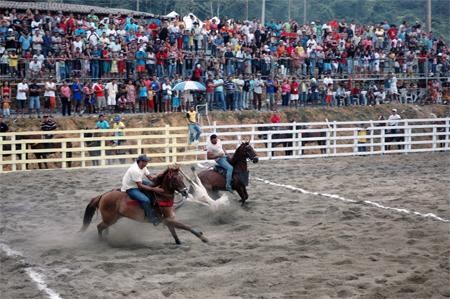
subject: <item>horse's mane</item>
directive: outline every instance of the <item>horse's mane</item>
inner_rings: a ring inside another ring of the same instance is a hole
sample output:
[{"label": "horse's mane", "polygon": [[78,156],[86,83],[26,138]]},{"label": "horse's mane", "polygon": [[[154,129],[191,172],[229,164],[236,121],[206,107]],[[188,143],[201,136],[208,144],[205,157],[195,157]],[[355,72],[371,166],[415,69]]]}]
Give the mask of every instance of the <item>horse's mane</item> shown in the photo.
[{"label": "horse's mane", "polygon": [[165,171],[158,175],[156,177],[153,181],[156,185],[160,185],[164,190],[168,191],[172,191],[173,187],[172,184],[174,177],[178,175],[179,168],[168,167]]},{"label": "horse's mane", "polygon": [[245,160],[245,155],[244,151],[246,146],[249,145],[249,142],[242,142],[240,146],[238,147],[233,155],[232,160],[233,164],[240,160]]}]

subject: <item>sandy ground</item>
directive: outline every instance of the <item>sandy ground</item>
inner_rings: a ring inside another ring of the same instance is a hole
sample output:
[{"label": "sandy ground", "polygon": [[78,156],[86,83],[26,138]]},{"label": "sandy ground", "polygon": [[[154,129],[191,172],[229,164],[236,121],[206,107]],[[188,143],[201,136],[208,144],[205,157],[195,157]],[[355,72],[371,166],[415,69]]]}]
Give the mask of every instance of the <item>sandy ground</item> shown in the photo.
[{"label": "sandy ground", "polygon": [[[118,186],[124,169],[39,171],[2,174],[0,242],[22,253],[24,257],[8,256],[1,250],[0,298],[47,298],[25,272],[31,268],[43,275],[48,287],[64,298],[373,298],[450,298],[449,270],[450,246],[450,223],[378,208],[362,203],[351,203],[312,194],[304,194],[256,181],[255,177],[323,193],[337,194],[355,200],[370,200],[386,206],[433,214],[450,220],[449,191],[450,164],[448,153],[422,154],[274,161],[266,161],[250,166],[252,179],[249,188],[249,208],[243,209],[236,204],[216,214],[190,202],[177,211],[177,218],[202,230],[211,242],[206,245],[187,232],[178,232],[183,244],[176,246],[166,228],[137,223],[124,219],[111,228],[107,243],[98,242],[94,224],[83,234],[78,234],[84,209],[90,198],[99,193]],[[96,215],[93,223],[99,223]]]}]

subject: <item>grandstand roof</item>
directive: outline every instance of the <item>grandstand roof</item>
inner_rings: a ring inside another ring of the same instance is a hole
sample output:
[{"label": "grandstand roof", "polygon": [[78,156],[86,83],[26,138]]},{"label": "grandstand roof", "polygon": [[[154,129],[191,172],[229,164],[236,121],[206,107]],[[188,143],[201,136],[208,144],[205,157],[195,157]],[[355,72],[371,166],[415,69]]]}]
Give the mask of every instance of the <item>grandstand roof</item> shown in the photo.
[{"label": "grandstand roof", "polygon": [[126,9],[110,8],[94,6],[61,3],[49,2],[28,2],[6,1],[0,1],[0,9],[11,9],[24,10],[28,9],[35,10],[35,9],[45,11],[57,11],[79,13],[87,14],[92,10],[97,14],[104,15],[111,14],[115,14],[119,13],[123,15],[133,14],[135,16],[157,17],[153,14],[144,12],[140,12]]}]

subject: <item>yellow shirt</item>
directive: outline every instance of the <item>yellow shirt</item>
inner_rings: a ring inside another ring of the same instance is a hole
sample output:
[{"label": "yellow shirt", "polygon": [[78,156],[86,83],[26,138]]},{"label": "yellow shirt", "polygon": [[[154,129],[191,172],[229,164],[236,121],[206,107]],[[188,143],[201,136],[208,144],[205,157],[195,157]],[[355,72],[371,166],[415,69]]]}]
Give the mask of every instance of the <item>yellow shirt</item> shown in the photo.
[{"label": "yellow shirt", "polygon": [[10,56],[9,57],[9,67],[17,67],[18,65],[18,56],[16,55],[12,55]]},{"label": "yellow shirt", "polygon": [[195,111],[188,111],[187,113],[187,117],[190,123],[196,123],[197,121],[197,112]]},{"label": "yellow shirt", "polygon": [[358,133],[358,139],[359,143],[366,143],[367,141],[367,137],[366,139],[367,133],[367,131],[365,130],[359,130]]}]

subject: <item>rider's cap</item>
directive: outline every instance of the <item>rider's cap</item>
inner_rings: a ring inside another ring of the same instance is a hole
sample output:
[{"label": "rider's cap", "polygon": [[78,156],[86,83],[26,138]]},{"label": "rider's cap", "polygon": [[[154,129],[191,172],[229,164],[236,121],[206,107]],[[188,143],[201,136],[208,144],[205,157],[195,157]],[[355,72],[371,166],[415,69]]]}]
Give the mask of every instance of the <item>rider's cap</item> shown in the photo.
[{"label": "rider's cap", "polygon": [[397,109],[394,108],[393,110],[392,108],[392,112],[397,112]]},{"label": "rider's cap", "polygon": [[216,134],[212,134],[210,137],[210,139],[218,138],[217,137],[217,135]]},{"label": "rider's cap", "polygon": [[142,161],[146,161],[146,162],[150,161],[150,158],[144,154],[145,155],[142,155],[138,156],[137,161],[138,162]]}]

